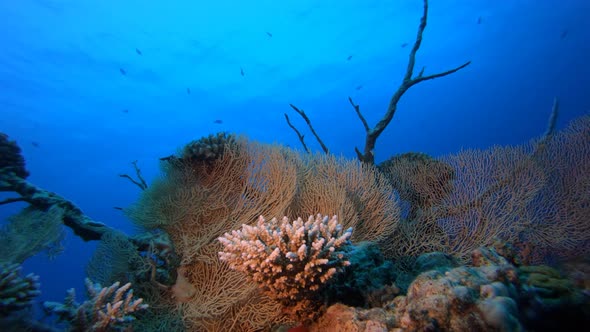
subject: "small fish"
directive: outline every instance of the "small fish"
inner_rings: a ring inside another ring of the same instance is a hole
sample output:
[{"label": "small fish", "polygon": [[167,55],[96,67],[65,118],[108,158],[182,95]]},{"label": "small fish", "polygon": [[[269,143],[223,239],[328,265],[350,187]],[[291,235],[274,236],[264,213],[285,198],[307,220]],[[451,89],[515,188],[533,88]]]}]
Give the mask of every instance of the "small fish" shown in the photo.
[{"label": "small fish", "polygon": [[240,72],[241,76],[245,76],[245,74],[243,68],[240,68]]},{"label": "small fish", "polygon": [[213,123],[217,124],[221,124],[224,122],[222,120],[218,119],[213,122]]},{"label": "small fish", "polygon": [[482,18],[480,15],[477,20],[477,24],[481,24],[482,22]]},{"label": "small fish", "polygon": [[191,92],[190,88],[187,88],[186,90],[187,94],[191,94]]},{"label": "small fish", "polygon": [[112,208],[114,208],[114,209],[122,211],[125,210],[121,207],[118,207],[116,206]]},{"label": "small fish", "polygon": [[408,43],[403,43],[399,46],[401,46],[401,48],[406,48],[404,47],[408,46]]},{"label": "small fish", "polygon": [[268,32],[265,33],[271,38],[273,37],[272,33]]},{"label": "small fish", "polygon": [[351,55],[347,57],[347,61],[349,61],[354,57]]},{"label": "small fish", "polygon": [[127,73],[123,68],[119,68],[121,74],[125,76]]},{"label": "small fish", "polygon": [[129,113],[129,110],[128,109],[124,109],[120,111],[123,113]]},{"label": "small fish", "polygon": [[36,148],[39,148],[40,146],[38,142],[33,141],[32,143],[31,141],[32,146]]},{"label": "small fish", "polygon": [[361,85],[359,85],[355,88],[357,91],[362,89],[364,87]]},{"label": "small fish", "polygon": [[565,30],[563,30],[560,36],[560,39],[564,39],[568,36],[569,32],[566,28]]},{"label": "small fish", "polygon": [[141,49],[140,51],[137,47],[135,50],[138,55],[142,55]]}]

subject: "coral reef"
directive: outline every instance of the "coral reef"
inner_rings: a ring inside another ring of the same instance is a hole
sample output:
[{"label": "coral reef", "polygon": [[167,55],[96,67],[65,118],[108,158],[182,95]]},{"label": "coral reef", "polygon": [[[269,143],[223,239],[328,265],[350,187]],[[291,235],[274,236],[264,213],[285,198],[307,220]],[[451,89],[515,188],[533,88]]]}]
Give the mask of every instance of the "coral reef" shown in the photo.
[{"label": "coral reef", "polygon": [[590,115],[585,115],[570,122],[566,128],[551,135],[549,139],[542,140],[537,143],[539,147],[533,157],[534,162],[543,170],[545,182],[535,199],[527,208],[527,214],[523,216],[522,229],[519,235],[522,244],[529,248],[528,255],[522,258],[530,264],[544,264],[552,261],[566,261],[590,255],[590,187]]},{"label": "coral reef", "polygon": [[334,304],[327,309],[323,316],[308,329],[312,332],[384,332],[391,331],[395,325],[392,317],[384,310],[380,308],[364,309],[351,307],[341,304]]},{"label": "coral reef", "polygon": [[38,281],[39,277],[31,273],[24,277],[20,277],[21,266],[18,264],[14,264],[0,263],[0,319],[7,317],[13,313],[30,307],[31,304],[34,298],[40,294],[40,285]]},{"label": "coral reef", "polygon": [[400,268],[405,269],[413,264],[412,259],[424,253],[438,251],[453,255],[461,262],[467,262],[471,251],[481,246],[491,246],[497,239],[514,244],[518,252],[514,259],[530,264],[541,264],[553,260],[565,260],[590,253],[590,209],[590,197],[587,193],[590,187],[590,139],[590,116],[584,116],[573,121],[563,130],[518,146],[493,147],[485,150],[464,150],[458,153],[442,157],[434,161],[420,153],[397,157],[382,165],[381,169],[391,180],[402,201],[402,219],[395,233],[391,237],[396,239],[396,248],[386,256],[400,262],[407,260]]},{"label": "coral reef", "polygon": [[331,218],[319,214],[314,217],[310,216],[306,222],[299,218],[291,222],[286,216],[280,222],[275,218],[267,222],[261,215],[256,226],[243,225],[241,230],[235,230],[219,238],[224,247],[219,254],[220,259],[229,263],[230,268],[244,272],[255,282],[259,284],[265,294],[289,307],[300,305],[313,299],[318,290],[326,284],[332,277],[346,266],[350,265],[344,247],[350,244],[352,229],[344,230],[335,215]]},{"label": "coral reef", "polygon": [[188,143],[183,149],[181,157],[184,161],[193,162],[211,162],[222,157],[226,150],[236,146],[236,139],[235,135],[222,132],[210,135]]},{"label": "coral reef", "polygon": [[456,178],[455,171],[451,166],[443,161],[435,159],[426,154],[422,153],[412,152],[394,156],[379,164],[379,168],[387,177],[390,181],[402,200],[407,201],[410,205],[410,210],[407,219],[414,220],[417,216],[419,211],[430,208],[436,204],[439,204],[448,194],[452,188],[453,182]]},{"label": "coral reef", "polygon": [[181,289],[192,289],[193,296],[174,297],[182,307],[183,319],[188,329],[197,330],[239,328],[243,331],[258,331],[286,320],[280,304],[262,293],[253,281],[249,281],[244,273],[230,269],[227,263],[219,260],[218,252],[223,248],[217,238],[230,231],[241,228],[242,224],[253,225],[260,215],[272,216],[299,215],[308,216],[312,210],[328,215],[338,215],[344,229],[353,228],[352,242],[385,240],[395,229],[399,212],[388,181],[372,166],[338,157],[318,155],[303,156],[298,152],[281,146],[261,144],[245,140],[236,140],[235,148],[226,150],[218,159],[208,162],[182,163],[178,168],[173,161],[162,163],[163,173],[142,193],[139,201],[126,211],[136,224],[151,231],[167,232],[181,261],[179,271],[183,271],[182,284],[192,287],[173,287]]},{"label": "coral reef", "polygon": [[399,288],[392,284],[398,276],[393,263],[385,258],[376,243],[368,242],[360,242],[345,248],[348,260],[351,264],[340,273],[336,274],[324,292],[325,302],[330,303],[342,303],[350,306],[361,307],[380,307],[382,303],[392,299],[396,295],[400,292]]},{"label": "coral reef", "polygon": [[44,302],[44,308],[47,313],[56,314],[59,320],[68,324],[71,331],[91,331],[95,332],[118,331],[131,331],[132,325],[136,318],[134,314],[139,311],[147,309],[148,305],[143,303],[143,299],[134,297],[130,282],[120,287],[119,281],[108,287],[101,287],[101,285],[92,283],[90,279],[86,279],[86,284],[88,296],[88,300],[81,304],[77,303],[74,289],[70,289],[64,303],[48,302]]},{"label": "coral reef", "polygon": [[[524,294],[528,295],[522,299],[520,305],[522,309],[522,320],[534,331],[549,331],[562,329],[566,326],[586,325],[590,324],[590,295],[585,290],[582,285],[576,286],[573,280],[567,277],[554,268],[544,265],[537,266],[522,266],[518,268],[519,278]],[[586,317],[585,321],[580,317]]]},{"label": "coral reef", "polygon": [[12,172],[17,176],[23,179],[28,177],[29,173],[26,169],[25,164],[25,160],[22,155],[20,148],[15,141],[9,140],[8,135],[0,132],[0,172]]},{"label": "coral reef", "polygon": [[422,266],[436,268],[422,273],[413,280],[406,294],[394,298],[381,306],[368,309],[335,304],[328,308],[324,315],[308,327],[310,331],[334,332],[339,331],[361,332],[376,331],[522,331],[527,330],[540,331],[573,330],[590,322],[590,298],[583,294],[583,290],[561,276],[556,270],[543,266],[516,267],[511,261],[511,257],[503,257],[492,247],[482,247],[472,252],[472,261],[470,265],[454,267],[455,262],[450,261],[437,254],[422,255],[419,260]]},{"label": "coral reef", "polygon": [[60,253],[63,249],[62,243],[65,236],[62,225],[62,219],[64,215],[63,209],[56,205],[45,211],[43,211],[31,206],[22,209],[19,213],[9,217],[8,222],[0,228],[0,242],[2,245],[0,248],[0,262],[7,262],[22,263],[27,259],[42,251],[46,252],[50,258],[55,256]]},{"label": "coral reef", "polygon": [[514,331],[522,329],[517,318],[518,313],[516,300],[518,280],[515,268],[504,259],[491,250],[483,248],[473,253],[477,262],[474,267],[463,266],[447,270],[433,270],[420,274],[411,284],[406,295],[398,297],[391,303],[393,314],[397,319],[396,324],[408,331],[438,330],[461,331],[478,331],[491,330]]}]

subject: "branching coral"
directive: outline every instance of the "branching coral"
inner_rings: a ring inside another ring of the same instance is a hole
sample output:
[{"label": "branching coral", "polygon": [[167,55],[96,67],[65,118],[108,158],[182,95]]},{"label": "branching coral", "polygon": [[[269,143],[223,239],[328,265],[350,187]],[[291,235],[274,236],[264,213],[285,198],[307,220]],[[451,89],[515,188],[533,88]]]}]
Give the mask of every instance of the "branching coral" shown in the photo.
[{"label": "branching coral", "polygon": [[7,317],[12,313],[26,308],[30,306],[33,299],[40,294],[38,280],[38,276],[31,274],[21,278],[20,274],[21,266],[17,264],[10,264],[0,263],[0,318]]},{"label": "branching coral", "polygon": [[64,303],[48,302],[44,302],[44,307],[47,312],[57,314],[60,321],[66,322],[70,325],[71,331],[92,331],[96,332],[115,331],[129,331],[135,318],[133,314],[138,311],[146,309],[148,305],[143,303],[143,299],[138,299],[134,298],[130,283],[120,286],[119,281],[108,287],[101,287],[100,284],[95,284],[86,278],[86,285],[89,299],[80,305],[76,302],[74,289],[70,289]]},{"label": "branching coral", "polygon": [[315,218],[311,215],[306,222],[299,218],[292,222],[285,216],[280,222],[275,218],[267,222],[261,215],[256,226],[243,225],[241,230],[235,230],[219,238],[225,250],[219,253],[220,259],[229,263],[231,268],[247,273],[251,279],[258,283],[269,297],[274,298],[286,304],[307,299],[337,273],[349,264],[343,247],[350,244],[349,240],[352,234],[352,229],[343,230],[336,216],[330,218],[318,214]]}]

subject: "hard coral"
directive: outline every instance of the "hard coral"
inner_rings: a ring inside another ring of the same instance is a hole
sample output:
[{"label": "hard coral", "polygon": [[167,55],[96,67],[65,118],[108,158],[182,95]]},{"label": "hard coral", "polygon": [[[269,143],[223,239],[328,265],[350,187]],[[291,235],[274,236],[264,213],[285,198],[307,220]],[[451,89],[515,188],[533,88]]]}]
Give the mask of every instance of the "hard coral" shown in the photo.
[{"label": "hard coral", "polygon": [[38,276],[31,274],[24,277],[19,276],[21,266],[17,264],[0,263],[0,318],[6,317],[16,311],[22,310],[30,306],[33,299],[40,294],[38,280]]},{"label": "hard coral", "polygon": [[181,159],[188,162],[211,162],[220,158],[225,153],[226,149],[231,149],[236,143],[235,135],[221,132],[214,135],[213,134],[188,143],[184,148],[182,154]]},{"label": "hard coral", "polygon": [[66,322],[70,325],[71,331],[89,331],[93,332],[122,331],[129,330],[135,318],[133,314],[138,311],[147,309],[148,305],[143,303],[143,298],[135,299],[133,295],[133,291],[129,282],[121,287],[119,282],[104,288],[97,284],[92,283],[89,279],[86,279],[87,290],[89,299],[81,304],[76,303],[74,289],[70,289],[64,303],[45,302],[44,305],[46,312],[57,314],[60,321]]},{"label": "hard coral", "polygon": [[288,307],[299,307],[295,310],[306,311],[312,305],[310,301],[322,286],[337,273],[350,264],[342,247],[349,245],[352,229],[343,230],[336,216],[330,218],[318,214],[315,218],[311,215],[306,222],[299,218],[291,222],[286,216],[280,222],[275,218],[267,222],[261,215],[256,226],[243,225],[241,230],[233,231],[219,238],[225,249],[219,253],[220,259],[229,263],[231,268],[247,273],[250,278],[257,283],[269,297],[279,301]]}]

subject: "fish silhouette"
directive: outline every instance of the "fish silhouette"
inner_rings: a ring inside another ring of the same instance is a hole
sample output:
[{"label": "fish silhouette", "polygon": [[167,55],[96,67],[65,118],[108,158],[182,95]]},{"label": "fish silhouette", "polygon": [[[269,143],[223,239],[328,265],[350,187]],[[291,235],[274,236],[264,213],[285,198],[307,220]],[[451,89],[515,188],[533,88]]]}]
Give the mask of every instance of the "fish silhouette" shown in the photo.
[{"label": "fish silhouette", "polygon": [[271,38],[273,37],[272,33],[268,32],[265,33]]},{"label": "fish silhouette", "polygon": [[351,55],[347,57],[347,61],[350,61],[351,60],[353,56]]},{"label": "fish silhouette", "polygon": [[120,111],[123,113],[129,113],[129,110],[128,109],[124,109]]},{"label": "fish silhouette", "polygon": [[218,119],[213,122],[213,123],[217,124],[221,124],[224,122],[222,120]]},{"label": "fish silhouette", "polygon": [[127,72],[122,68],[119,68],[121,74],[125,76],[126,76]]},{"label": "fish silhouette", "polygon": [[404,48],[409,45],[408,44],[408,43],[403,43],[400,45],[403,49]]},{"label": "fish silhouette", "polygon": [[187,94],[191,94],[191,92],[190,88],[187,88],[186,90]]},{"label": "fish silhouette", "polygon": [[140,55],[142,55],[142,52],[137,48],[135,49],[137,54]]},{"label": "fish silhouette", "polygon": [[240,72],[241,76],[245,76],[245,74],[243,68],[240,68]]},{"label": "fish silhouette", "polygon": [[560,36],[560,39],[565,39],[569,33],[570,32],[566,29],[564,30],[563,30]]}]

